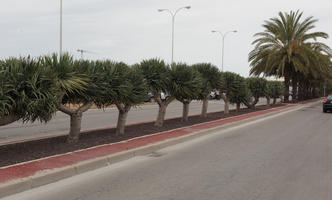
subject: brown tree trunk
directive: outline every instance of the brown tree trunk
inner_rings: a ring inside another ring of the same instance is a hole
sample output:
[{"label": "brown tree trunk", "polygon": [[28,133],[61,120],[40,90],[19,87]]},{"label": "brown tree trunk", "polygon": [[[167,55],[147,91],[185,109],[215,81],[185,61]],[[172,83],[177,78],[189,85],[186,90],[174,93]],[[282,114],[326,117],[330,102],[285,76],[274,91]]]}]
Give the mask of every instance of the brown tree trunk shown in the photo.
[{"label": "brown tree trunk", "polygon": [[20,118],[19,116],[12,114],[11,115],[7,115],[1,118],[0,119],[0,126],[4,126],[12,123],[19,120]]},{"label": "brown tree trunk", "polygon": [[286,72],[285,71],[284,80],[284,84],[285,88],[284,93],[284,102],[287,103],[289,102],[289,92],[290,78],[288,73]]},{"label": "brown tree trunk", "polygon": [[298,100],[298,83],[296,75],[294,75],[292,81],[292,102],[297,102]]},{"label": "brown tree trunk", "polygon": [[128,113],[128,111],[119,111],[117,126],[116,130],[116,134],[117,136],[122,135],[124,134],[125,126]]},{"label": "brown tree trunk", "polygon": [[304,81],[302,80],[299,81],[298,96],[298,100],[303,100],[304,98],[304,90],[305,86],[304,85]]},{"label": "brown tree trunk", "polygon": [[82,116],[82,112],[77,112],[70,115],[70,131],[67,139],[67,143],[71,143],[69,144],[76,143],[79,139],[79,138],[81,127]]},{"label": "brown tree trunk", "polygon": [[271,103],[271,98],[270,97],[266,97],[267,101],[267,106],[271,106],[271,104],[270,101]]},{"label": "brown tree trunk", "polygon": [[118,110],[119,111],[117,124],[116,133],[117,136],[122,135],[124,134],[126,121],[128,113],[131,107],[132,106],[122,104],[120,103],[116,103]]},{"label": "brown tree trunk", "polygon": [[259,100],[259,97],[254,97],[254,101],[250,107],[253,109],[257,108],[255,107]]},{"label": "brown tree trunk", "polygon": [[225,114],[229,114],[229,101],[226,95],[222,93],[221,94],[221,98],[223,99],[224,103],[224,112]]},{"label": "brown tree trunk", "polygon": [[160,95],[155,95],[155,99],[159,106],[159,109],[157,119],[155,123],[155,126],[160,127],[162,127],[165,119],[166,110],[167,106],[176,98],[174,96],[170,96],[166,101],[162,101],[160,97]]},{"label": "brown tree trunk", "polygon": [[230,104],[228,100],[226,100],[225,103],[224,108],[224,112],[225,114],[229,114],[229,104]]},{"label": "brown tree trunk", "polygon": [[189,108],[190,101],[184,101],[183,104],[183,110],[182,121],[184,122],[188,122]]},{"label": "brown tree trunk", "polygon": [[208,99],[207,98],[203,100],[202,110],[201,117],[206,118],[207,118],[207,114],[208,104]]},{"label": "brown tree trunk", "polygon": [[277,98],[273,98],[273,105],[275,105],[277,100]]},{"label": "brown tree trunk", "polygon": [[155,126],[160,127],[162,127],[164,122],[166,111],[166,105],[162,104],[160,105],[159,106],[159,110],[156,122],[155,121]]},{"label": "brown tree trunk", "polygon": [[82,105],[82,106],[75,110],[69,108],[64,105],[61,104],[59,108],[59,110],[69,115],[71,119],[70,124],[70,129],[69,134],[67,138],[67,143],[71,143],[70,144],[78,142],[81,128],[81,124],[83,112],[87,111],[87,110],[94,104],[90,102],[88,103]]},{"label": "brown tree trunk", "polygon": [[236,111],[239,112],[240,110],[241,103],[236,103]]}]

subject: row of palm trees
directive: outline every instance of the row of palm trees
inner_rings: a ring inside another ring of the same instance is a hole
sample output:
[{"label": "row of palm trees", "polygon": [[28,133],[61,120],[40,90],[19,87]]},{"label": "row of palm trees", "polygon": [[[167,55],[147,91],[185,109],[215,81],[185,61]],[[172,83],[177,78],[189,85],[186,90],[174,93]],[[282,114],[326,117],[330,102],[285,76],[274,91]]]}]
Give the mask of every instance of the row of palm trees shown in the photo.
[{"label": "row of palm trees", "polygon": [[[229,113],[229,104],[235,104],[238,111],[242,104],[250,108],[255,108],[259,98],[264,97],[268,99],[268,105],[273,98],[273,103],[284,94],[284,101],[289,102],[289,87],[291,83],[293,89],[292,94],[293,100],[310,98],[315,96],[322,84],[331,79],[331,51],[327,46],[316,40],[320,38],[327,38],[327,34],[320,32],[307,33],[313,28],[316,21],[310,17],[301,21],[302,13],[296,12],[279,13],[279,18],[272,18],[263,25],[266,31],[255,34],[258,38],[252,43],[257,46],[249,55],[251,74],[256,75],[256,77],[245,78],[232,72],[220,72],[218,68],[208,63],[202,63],[189,66],[184,63],[175,63],[168,65],[163,60],[155,59],[145,60],[138,64],[130,66],[122,62],[75,60],[68,54],[64,54],[59,58],[55,53],[51,56],[42,56],[38,58],[11,58],[0,62],[0,127],[19,120],[25,122],[38,120],[42,122],[48,122],[55,114],[59,110],[69,115],[71,119],[68,143],[78,142],[81,126],[82,114],[94,104],[99,108],[104,108],[110,105],[115,105],[119,112],[116,134],[124,134],[126,119],[131,107],[142,103],[148,92],[152,93],[159,107],[158,115],[154,126],[163,127],[167,106],[175,99],[183,103],[183,121],[188,121],[189,106],[192,100],[199,100],[203,102],[201,117],[207,117],[208,96],[212,90],[219,90],[222,99],[225,103],[224,112]],[[284,84],[277,81],[268,81],[257,76],[261,75],[268,76],[284,77]],[[164,100],[160,97],[162,92],[169,94],[169,98]],[[74,107],[67,106],[72,104],[79,105]]]},{"label": "row of palm trees", "polygon": [[[111,105],[115,105],[119,112],[116,134],[124,134],[126,119],[131,107],[142,103],[146,98],[148,91],[152,93],[159,107],[158,116],[154,125],[161,127],[164,122],[167,106],[175,99],[183,103],[183,121],[188,121],[189,107],[192,100],[203,100],[202,117],[207,117],[208,98],[211,91],[216,89],[221,91],[221,97],[225,102],[225,113],[229,113],[229,104],[236,104],[238,110],[241,104],[254,108],[260,97],[274,98],[274,102],[282,95],[283,88],[281,83],[277,81],[268,81],[262,78],[244,78],[237,74],[229,72],[220,72],[218,68],[208,63],[197,64],[190,66],[180,62],[169,67],[164,61],[157,59],[145,60],[138,64],[130,66],[122,62],[75,60],[66,53],[59,59],[55,54],[51,56],[43,56],[35,59],[31,58],[11,58],[0,62],[0,126],[6,125],[19,120],[25,122],[38,120],[42,122],[48,122],[58,110],[70,116],[70,129],[68,137],[68,143],[78,142],[81,126],[82,115],[94,104],[99,108],[104,108]],[[161,97],[161,91],[170,95],[165,101]]]},{"label": "row of palm trees", "polygon": [[332,52],[330,48],[320,41],[328,38],[328,34],[321,32],[313,32],[317,20],[312,17],[302,19],[303,13],[298,11],[296,12],[292,11],[289,13],[284,13],[280,12],[278,17],[272,18],[266,21],[263,25],[264,31],[254,35],[258,38],[252,42],[256,47],[249,53],[249,60],[251,67],[250,73],[253,75],[260,75],[282,77],[284,78],[285,93],[284,96],[285,102],[289,102],[289,88],[292,87],[292,100],[301,100],[312,96],[316,96],[321,87],[331,81],[332,75],[332,65],[331,60]]}]

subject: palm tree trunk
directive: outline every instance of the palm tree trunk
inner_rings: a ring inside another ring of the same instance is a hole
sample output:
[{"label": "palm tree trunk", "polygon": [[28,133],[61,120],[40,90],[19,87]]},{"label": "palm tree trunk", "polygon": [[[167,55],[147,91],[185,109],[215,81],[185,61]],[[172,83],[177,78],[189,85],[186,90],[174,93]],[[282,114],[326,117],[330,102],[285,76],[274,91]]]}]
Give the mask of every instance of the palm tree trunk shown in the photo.
[{"label": "palm tree trunk", "polygon": [[297,79],[296,74],[295,74],[292,79],[292,101],[295,102],[298,100],[298,83]]},{"label": "palm tree trunk", "polygon": [[224,112],[225,114],[229,114],[229,104],[230,104],[228,100],[226,100],[225,103],[224,108]]},{"label": "palm tree trunk", "polygon": [[207,118],[208,103],[208,99],[206,97],[203,101],[202,109],[201,116],[201,117],[206,118]]},{"label": "palm tree trunk", "polygon": [[17,115],[12,114],[8,115],[7,115],[1,118],[0,119],[0,126],[4,126],[12,123],[19,120],[21,118]]},{"label": "palm tree trunk", "polygon": [[229,105],[230,103],[226,95],[222,93],[221,94],[221,98],[223,99],[224,103],[224,112],[225,114],[229,114]]},{"label": "palm tree trunk", "polygon": [[298,96],[298,100],[304,100],[304,85],[303,81],[299,81]]},{"label": "palm tree trunk", "polygon": [[271,106],[271,102],[270,104],[271,100],[271,98],[270,97],[266,97],[267,101],[267,105],[266,103],[267,106]]},{"label": "palm tree trunk", "polygon": [[82,114],[82,112],[77,112],[70,115],[70,130],[69,134],[67,138],[67,143],[72,144],[72,143],[76,143],[79,139],[80,132],[81,128]]},{"label": "palm tree trunk", "polygon": [[259,97],[254,97],[254,101],[251,106],[252,110],[253,109],[257,108],[255,107],[259,100]]},{"label": "palm tree trunk", "polygon": [[277,100],[277,98],[273,98],[273,105],[275,105]]},{"label": "palm tree trunk", "polygon": [[285,88],[284,93],[284,102],[287,103],[289,102],[289,92],[290,80],[289,73],[288,75],[287,70],[284,75],[284,80],[285,78],[284,83]]},{"label": "palm tree trunk", "polygon": [[190,101],[183,101],[183,110],[182,121],[184,122],[188,122],[189,108]]},{"label": "palm tree trunk", "polygon": [[117,125],[116,130],[116,134],[117,136],[122,135],[124,134],[126,121],[128,113],[128,111],[120,110],[119,111]]},{"label": "palm tree trunk", "polygon": [[239,112],[240,111],[241,103],[236,103],[236,111]]},{"label": "palm tree trunk", "polygon": [[61,104],[59,108],[59,110],[69,115],[71,119],[70,124],[70,129],[69,134],[67,138],[67,143],[71,143],[70,144],[78,142],[81,128],[81,124],[83,112],[87,111],[93,104],[94,103],[89,102],[82,105],[82,106],[75,110],[69,108],[64,105]]},{"label": "palm tree trunk", "polygon": [[155,99],[159,106],[159,109],[157,119],[155,123],[155,126],[160,127],[162,127],[164,123],[166,113],[166,109],[167,107],[175,98],[174,96],[170,96],[166,101],[162,101],[160,97],[160,95],[154,95]]},{"label": "palm tree trunk", "polygon": [[160,106],[159,104],[159,109],[157,119],[155,123],[155,126],[160,127],[162,127],[164,122],[166,111],[166,105],[162,104]]}]

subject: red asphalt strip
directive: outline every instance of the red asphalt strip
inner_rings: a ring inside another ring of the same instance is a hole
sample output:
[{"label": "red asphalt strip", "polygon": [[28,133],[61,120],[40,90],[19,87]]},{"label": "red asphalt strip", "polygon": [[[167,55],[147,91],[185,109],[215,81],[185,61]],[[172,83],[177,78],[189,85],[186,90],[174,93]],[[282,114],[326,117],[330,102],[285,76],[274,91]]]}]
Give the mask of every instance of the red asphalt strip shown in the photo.
[{"label": "red asphalt strip", "polygon": [[24,178],[35,175],[37,173],[46,170],[50,170],[64,167],[72,165],[80,162],[99,157],[101,157],[133,149],[169,139],[178,137],[202,130],[234,122],[240,121],[244,119],[250,118],[296,106],[291,104],[281,107],[274,108],[267,110],[259,111],[251,113],[204,123],[187,127],[177,129],[133,139],[123,142],[114,143],[106,145],[99,146],[84,150],[72,152],[71,153],[55,156],[7,167],[0,168],[0,184],[11,181],[17,179]]}]

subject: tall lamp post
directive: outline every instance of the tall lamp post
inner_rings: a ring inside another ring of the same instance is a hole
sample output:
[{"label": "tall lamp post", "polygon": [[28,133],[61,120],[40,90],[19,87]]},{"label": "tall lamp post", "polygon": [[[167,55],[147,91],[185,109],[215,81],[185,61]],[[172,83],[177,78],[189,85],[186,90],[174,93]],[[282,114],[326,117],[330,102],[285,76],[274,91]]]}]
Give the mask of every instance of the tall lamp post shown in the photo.
[{"label": "tall lamp post", "polygon": [[174,12],[170,11],[172,10],[166,9],[158,9],[159,12],[161,12],[165,11],[170,13],[172,17],[172,53],[171,62],[173,65],[174,59],[174,31],[175,17],[178,12],[183,9],[189,9],[192,7],[190,6],[186,6],[184,7],[179,8]]},{"label": "tall lamp post", "polygon": [[61,59],[62,53],[62,0],[60,0],[60,45],[59,56]]},{"label": "tall lamp post", "polygon": [[212,29],[212,33],[219,33],[222,37],[222,73],[224,70],[224,42],[225,38],[228,33],[236,33],[237,31],[238,30],[227,31],[227,32],[223,34],[221,31],[213,30]]}]

